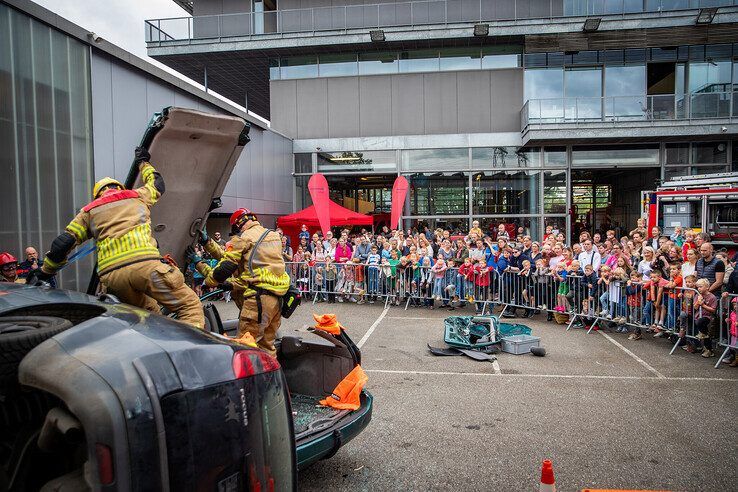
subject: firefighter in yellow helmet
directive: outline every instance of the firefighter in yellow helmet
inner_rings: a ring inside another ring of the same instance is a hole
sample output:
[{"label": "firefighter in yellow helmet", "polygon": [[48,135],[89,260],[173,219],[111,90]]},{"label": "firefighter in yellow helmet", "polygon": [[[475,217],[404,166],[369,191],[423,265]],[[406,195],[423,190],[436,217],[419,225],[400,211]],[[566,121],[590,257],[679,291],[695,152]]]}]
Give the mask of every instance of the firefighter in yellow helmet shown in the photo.
[{"label": "firefighter in yellow helmet", "polygon": [[108,177],[99,180],[93,187],[93,201],[86,205],[53,242],[41,268],[30,273],[26,282],[32,284],[49,279],[66,264],[68,256],[72,249],[89,239],[96,240],[98,275],[107,292],[116,296],[123,302],[159,313],[159,304],[178,314],[178,319],[200,328],[204,328],[204,315],[202,305],[194,292],[185,285],[183,276],[179,269],[162,259],[151,231],[150,209],[165,191],[164,180],[149,162],[150,156],[147,150],[139,147],[134,154],[144,185],[136,190],[126,190],[120,182]]},{"label": "firefighter in yellow helmet", "polygon": [[227,283],[233,287],[232,297],[240,309],[239,324],[239,338],[248,332],[253,336],[258,346],[272,355],[276,354],[274,347],[274,341],[281,322],[281,298],[289,289],[290,279],[285,270],[285,264],[281,253],[282,249],[281,238],[278,233],[264,228],[258,221],[257,216],[247,209],[241,208],[232,214],[230,221],[233,237],[224,251],[215,241],[207,238],[206,232],[201,233],[201,242],[209,254],[220,261],[213,269],[197,255],[191,246],[188,250],[189,260],[196,264],[196,268],[205,278],[206,285],[213,287]]}]

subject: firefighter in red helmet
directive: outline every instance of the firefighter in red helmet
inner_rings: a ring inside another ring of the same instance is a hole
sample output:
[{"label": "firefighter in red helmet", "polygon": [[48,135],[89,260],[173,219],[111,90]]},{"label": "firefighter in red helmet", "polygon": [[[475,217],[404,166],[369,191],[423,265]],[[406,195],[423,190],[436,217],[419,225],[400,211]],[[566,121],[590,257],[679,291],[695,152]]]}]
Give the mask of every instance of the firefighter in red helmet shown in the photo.
[{"label": "firefighter in red helmet", "polygon": [[25,283],[25,280],[18,278],[17,269],[18,261],[13,255],[7,252],[2,252],[0,255],[0,282],[19,283]]},{"label": "firefighter in red helmet", "polygon": [[215,267],[211,267],[197,255],[191,246],[188,250],[189,260],[196,264],[196,268],[205,278],[206,285],[213,287],[227,283],[233,287],[232,297],[240,309],[239,324],[239,338],[250,332],[258,346],[272,355],[276,354],[274,347],[274,341],[281,322],[281,297],[289,290],[290,282],[281,253],[281,237],[277,232],[264,228],[259,222],[255,214],[248,209],[240,208],[231,215],[230,220],[233,236],[224,251],[214,240],[208,238],[206,231],[201,232],[200,241],[210,255],[219,260]]}]

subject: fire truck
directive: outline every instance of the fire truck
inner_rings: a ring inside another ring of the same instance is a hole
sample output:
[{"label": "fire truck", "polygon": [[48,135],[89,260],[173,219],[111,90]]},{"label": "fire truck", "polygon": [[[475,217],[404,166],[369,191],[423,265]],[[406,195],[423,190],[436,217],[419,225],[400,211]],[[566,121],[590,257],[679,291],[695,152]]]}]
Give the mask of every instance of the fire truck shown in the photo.
[{"label": "fire truck", "polygon": [[654,191],[643,192],[643,215],[646,219],[649,234],[653,226],[659,226],[665,235],[671,235],[677,225],[685,229],[690,228],[697,232],[705,232],[709,233],[716,248],[726,248],[732,251],[738,247],[738,172],[677,177],[664,183]]}]

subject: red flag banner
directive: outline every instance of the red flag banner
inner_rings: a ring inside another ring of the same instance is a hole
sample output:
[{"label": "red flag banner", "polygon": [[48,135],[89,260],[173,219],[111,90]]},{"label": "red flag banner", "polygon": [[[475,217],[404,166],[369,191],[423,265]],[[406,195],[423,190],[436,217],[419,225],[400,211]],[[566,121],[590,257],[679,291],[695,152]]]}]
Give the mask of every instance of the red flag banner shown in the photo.
[{"label": "red flag banner", "polygon": [[330,229],[329,187],[326,178],[321,174],[315,174],[310,179],[308,183],[308,188],[322,232],[325,235]]},{"label": "red flag banner", "polygon": [[395,181],[393,186],[392,193],[391,220],[390,229],[399,229],[399,223],[402,213],[409,186],[408,182],[404,176],[398,176]]}]

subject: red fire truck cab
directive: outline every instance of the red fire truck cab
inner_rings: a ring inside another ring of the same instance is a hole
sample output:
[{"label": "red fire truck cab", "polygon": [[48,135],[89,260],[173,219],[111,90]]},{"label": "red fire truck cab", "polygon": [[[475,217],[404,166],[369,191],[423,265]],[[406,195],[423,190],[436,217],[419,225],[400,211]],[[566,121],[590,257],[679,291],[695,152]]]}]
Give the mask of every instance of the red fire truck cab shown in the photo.
[{"label": "red fire truck cab", "polygon": [[678,177],[664,183],[655,191],[643,192],[644,215],[647,219],[647,229],[649,233],[654,226],[659,226],[665,235],[671,235],[677,225],[685,229],[691,228],[696,232],[705,232],[709,233],[716,248],[726,248],[734,251],[738,245],[738,173],[720,173],[714,174]]}]

